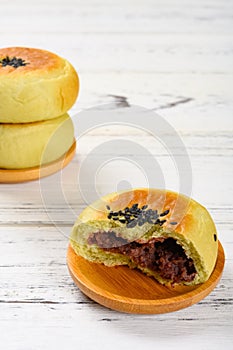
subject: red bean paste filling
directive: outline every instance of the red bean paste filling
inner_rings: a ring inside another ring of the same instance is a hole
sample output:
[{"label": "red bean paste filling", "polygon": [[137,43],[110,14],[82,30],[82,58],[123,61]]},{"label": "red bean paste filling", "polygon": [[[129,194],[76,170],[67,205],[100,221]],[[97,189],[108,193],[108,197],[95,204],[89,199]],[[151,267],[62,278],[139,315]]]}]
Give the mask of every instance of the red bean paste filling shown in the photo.
[{"label": "red bean paste filling", "polygon": [[134,241],[129,243],[128,241],[121,237],[117,237],[113,231],[108,232],[96,232],[91,234],[88,239],[88,245],[96,244],[105,251],[126,255],[137,265],[144,268],[148,268],[156,272],[164,279],[172,281],[172,283],[190,282],[196,277],[196,271],[193,260],[187,257],[183,248],[172,238],[153,238],[145,243],[141,243]]}]

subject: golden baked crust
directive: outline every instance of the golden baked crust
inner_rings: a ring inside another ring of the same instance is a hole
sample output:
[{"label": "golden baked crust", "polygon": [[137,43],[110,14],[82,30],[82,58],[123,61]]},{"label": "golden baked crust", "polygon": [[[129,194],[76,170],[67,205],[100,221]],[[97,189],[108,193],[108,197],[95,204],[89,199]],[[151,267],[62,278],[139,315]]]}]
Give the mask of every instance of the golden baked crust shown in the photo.
[{"label": "golden baked crust", "polygon": [[[17,47],[6,48],[0,49],[0,123],[21,123],[45,120],[58,117],[67,112],[72,106],[77,98],[79,87],[78,75],[72,65],[66,60],[53,53],[43,50],[31,48]],[[16,65],[11,63],[15,56],[16,60],[21,60],[22,65]]]},{"label": "golden baked crust", "polygon": [[[144,237],[147,239],[160,237],[173,238],[184,248],[187,256],[193,259],[198,274],[193,282],[184,284],[195,284],[203,282],[207,280],[212,272],[216,263],[218,247],[217,240],[217,232],[213,221],[207,210],[197,202],[183,195],[167,190],[138,188],[133,190],[110,194],[93,203],[82,212],[75,223],[71,236],[71,244],[76,252],[89,260],[100,262],[110,266],[124,264],[130,265],[129,260],[122,258],[114,253],[104,252],[97,247],[88,245],[88,238],[91,232],[98,231],[97,228],[103,231],[116,230],[121,237],[134,241]],[[155,228],[155,226],[146,224],[132,229],[127,229],[125,224],[120,224],[121,228],[114,228],[116,221],[112,222],[108,217],[109,212],[108,208],[116,212],[137,203],[140,209],[147,204],[149,209],[156,210],[160,213],[169,210],[165,218],[166,220],[161,227]],[[162,283],[170,282],[161,278],[156,274],[146,269],[141,268],[144,272],[157,278]]]},{"label": "golden baked crust", "polygon": [[68,114],[66,114],[60,117],[45,121],[22,124],[0,124],[0,168],[9,169],[24,169],[46,164],[55,160],[62,156],[72,146],[74,139],[74,130],[72,121]]}]

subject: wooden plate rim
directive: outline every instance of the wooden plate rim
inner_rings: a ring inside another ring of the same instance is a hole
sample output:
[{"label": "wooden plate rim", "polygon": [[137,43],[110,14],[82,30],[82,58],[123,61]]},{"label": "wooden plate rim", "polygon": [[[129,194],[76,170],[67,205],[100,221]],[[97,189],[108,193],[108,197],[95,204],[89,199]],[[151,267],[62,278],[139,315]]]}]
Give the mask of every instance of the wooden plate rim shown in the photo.
[{"label": "wooden plate rim", "polygon": [[11,183],[17,183],[35,180],[51,175],[64,168],[73,158],[75,154],[76,148],[76,141],[75,138],[71,147],[66,153],[56,160],[50,163],[40,166],[23,169],[6,169],[0,168],[0,183],[10,184]]},{"label": "wooden plate rim", "polygon": [[[79,278],[83,276],[77,276],[73,270],[71,265],[69,261],[69,255],[73,252],[75,254],[71,246],[68,246],[67,257],[67,261],[68,269],[75,283],[82,291],[86,295],[98,303],[111,308],[111,306],[107,305],[98,301],[99,297],[106,299],[110,302],[114,301],[118,302],[122,304],[132,305],[136,305],[140,307],[147,306],[155,307],[160,306],[172,305],[185,300],[187,301],[190,297],[191,298],[199,296],[197,300],[189,305],[191,305],[201,300],[211,292],[215,288],[221,277],[223,271],[225,260],[225,256],[223,248],[219,240],[218,243],[218,255],[215,267],[209,279],[205,283],[198,285],[195,289],[182,293],[181,295],[168,297],[159,299],[142,299],[127,297],[121,298],[120,294],[110,293],[96,286],[91,280],[86,280],[88,283]],[[89,291],[98,297],[96,298],[90,295],[87,291]],[[120,311],[125,311],[125,309],[120,309],[119,307],[114,309]],[[152,312],[155,314],[160,312]],[[186,306],[181,306],[180,309]]]}]

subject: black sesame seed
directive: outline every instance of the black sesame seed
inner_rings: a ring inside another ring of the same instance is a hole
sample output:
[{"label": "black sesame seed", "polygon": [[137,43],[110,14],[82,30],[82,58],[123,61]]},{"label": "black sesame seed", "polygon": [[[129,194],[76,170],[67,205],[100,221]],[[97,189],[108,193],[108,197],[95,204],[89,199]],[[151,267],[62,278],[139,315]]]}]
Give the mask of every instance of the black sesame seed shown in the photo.
[{"label": "black sesame seed", "polygon": [[151,216],[154,220],[158,219],[158,215],[156,214],[152,216]]},{"label": "black sesame seed", "polygon": [[136,210],[131,209],[130,212],[133,216],[134,215],[136,214]]},{"label": "black sesame seed", "polygon": [[215,243],[217,240],[217,236],[218,235],[214,234],[214,239]]},{"label": "black sesame seed", "polygon": [[[148,204],[141,207],[140,209],[137,202],[130,207],[126,207],[125,209],[117,211],[116,212],[110,211],[108,215],[108,218],[122,223],[126,223],[126,227],[131,228],[135,227],[136,225],[141,226],[147,222],[151,224],[157,224],[161,226],[167,221],[165,220],[161,220],[160,221],[159,216],[164,216],[168,214],[170,210],[166,210],[162,213],[158,215],[158,210],[154,210],[150,209],[146,210],[148,208]],[[106,205],[107,209],[110,210],[110,205]],[[172,222],[171,224],[176,224],[176,222]]]},{"label": "black sesame seed", "polygon": [[171,225],[177,225],[177,222],[173,221],[175,222],[170,222]]},{"label": "black sesame seed", "polygon": [[127,228],[131,228],[135,227],[137,223],[136,220],[133,220],[127,224]]},{"label": "black sesame seed", "polygon": [[171,210],[167,209],[169,210],[165,210],[162,214],[161,212],[160,217],[166,216],[169,212]]},{"label": "black sesame seed", "polygon": [[145,222],[145,220],[139,220],[138,222],[138,226],[142,226]]},{"label": "black sesame seed", "polygon": [[131,215],[129,214],[125,214],[125,218],[128,219],[130,219]]},{"label": "black sesame seed", "polygon": [[17,68],[21,66],[25,66],[30,63],[26,63],[25,60],[21,59],[22,58],[17,58],[15,57],[11,58],[8,56],[4,57],[6,58],[0,59],[0,65],[1,63],[2,67],[11,66],[15,68]]},{"label": "black sesame seed", "polygon": [[151,209],[150,208],[147,212],[148,215],[153,215],[154,211]]},{"label": "black sesame seed", "polygon": [[160,220],[159,225],[162,226],[166,221],[167,220]]}]

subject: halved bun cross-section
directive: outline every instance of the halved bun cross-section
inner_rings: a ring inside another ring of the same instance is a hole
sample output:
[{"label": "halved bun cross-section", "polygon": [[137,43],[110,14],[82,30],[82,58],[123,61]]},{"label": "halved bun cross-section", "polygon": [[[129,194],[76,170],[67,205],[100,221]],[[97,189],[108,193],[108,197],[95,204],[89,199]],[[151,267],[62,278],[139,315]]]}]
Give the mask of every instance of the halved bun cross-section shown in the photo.
[{"label": "halved bun cross-section", "polygon": [[210,277],[216,262],[218,249],[216,228],[210,215],[206,209],[195,201],[183,195],[170,191],[155,189],[135,189],[118,193],[113,193],[102,198],[85,209],[78,218],[73,228],[70,239],[71,245],[77,254],[95,263],[102,263],[108,266],[127,265],[131,268],[137,268],[146,274],[153,277],[163,284],[180,284],[193,285],[205,282]]}]

